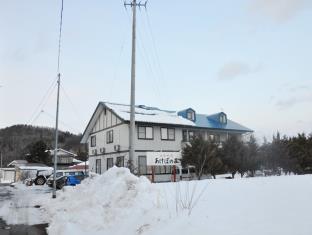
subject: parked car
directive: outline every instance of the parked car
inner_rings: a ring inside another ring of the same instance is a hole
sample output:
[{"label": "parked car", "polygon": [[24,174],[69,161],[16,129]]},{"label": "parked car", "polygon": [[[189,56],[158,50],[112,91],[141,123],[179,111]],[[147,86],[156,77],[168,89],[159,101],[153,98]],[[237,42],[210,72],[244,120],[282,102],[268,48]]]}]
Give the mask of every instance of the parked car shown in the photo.
[{"label": "parked car", "polygon": [[[66,185],[74,186],[80,183],[86,176],[82,170],[58,170],[56,173],[56,188],[59,189],[63,188]],[[48,179],[47,181],[47,185],[51,187],[53,187],[54,177],[53,173]]]},{"label": "parked car", "polygon": [[50,177],[51,173],[51,172],[44,170],[37,170],[36,175],[36,177],[34,178],[29,178],[24,181],[24,183],[28,186],[30,186],[34,184],[37,185],[44,185],[49,177]]},{"label": "parked car", "polygon": [[[193,166],[189,166],[184,168],[180,165],[177,165],[175,169],[176,181],[188,180],[192,180],[196,178],[195,171],[195,167]],[[174,181],[174,170],[172,170],[172,174],[171,179],[172,177],[171,181]]]}]

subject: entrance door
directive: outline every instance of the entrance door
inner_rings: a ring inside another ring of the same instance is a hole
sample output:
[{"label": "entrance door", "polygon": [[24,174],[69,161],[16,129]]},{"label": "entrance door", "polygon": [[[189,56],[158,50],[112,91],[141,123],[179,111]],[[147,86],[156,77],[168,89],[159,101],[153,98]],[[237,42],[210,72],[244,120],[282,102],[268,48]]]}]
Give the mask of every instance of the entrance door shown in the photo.
[{"label": "entrance door", "polygon": [[146,156],[139,156],[138,159],[138,170],[139,175],[146,175],[147,173],[147,163]]},{"label": "entrance door", "polygon": [[96,159],[96,172],[97,174],[101,174],[101,159]]}]

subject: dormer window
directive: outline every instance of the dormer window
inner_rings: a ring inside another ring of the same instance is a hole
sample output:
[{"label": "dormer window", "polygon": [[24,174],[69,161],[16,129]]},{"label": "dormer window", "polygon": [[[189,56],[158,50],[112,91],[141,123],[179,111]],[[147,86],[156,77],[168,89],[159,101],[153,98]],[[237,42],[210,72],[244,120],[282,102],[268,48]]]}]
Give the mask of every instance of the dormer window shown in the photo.
[{"label": "dormer window", "polygon": [[226,124],[227,123],[227,119],[225,114],[222,113],[220,116],[220,123],[222,124]]},{"label": "dormer window", "polygon": [[191,110],[190,109],[187,113],[187,119],[188,119],[192,121],[196,120],[195,119],[195,112]]}]

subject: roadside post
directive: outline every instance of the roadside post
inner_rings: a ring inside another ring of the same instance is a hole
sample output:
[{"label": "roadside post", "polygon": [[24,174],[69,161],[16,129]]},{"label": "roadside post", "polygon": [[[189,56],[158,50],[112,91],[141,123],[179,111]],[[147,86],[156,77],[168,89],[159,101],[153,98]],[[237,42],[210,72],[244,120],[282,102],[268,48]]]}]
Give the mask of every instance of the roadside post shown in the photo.
[{"label": "roadside post", "polygon": [[174,182],[176,182],[176,165],[173,165],[173,172]]},{"label": "roadside post", "polygon": [[152,168],[152,183],[156,182],[155,181],[155,166],[150,167]]}]

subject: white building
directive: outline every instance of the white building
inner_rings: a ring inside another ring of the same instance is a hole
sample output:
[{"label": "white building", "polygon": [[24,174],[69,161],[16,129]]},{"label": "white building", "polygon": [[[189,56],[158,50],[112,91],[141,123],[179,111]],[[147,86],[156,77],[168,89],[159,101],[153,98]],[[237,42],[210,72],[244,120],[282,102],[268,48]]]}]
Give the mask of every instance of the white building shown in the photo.
[{"label": "white building", "polygon": [[[138,105],[135,109],[136,130],[134,167],[139,175],[149,175],[152,173],[148,163],[150,159],[147,159],[148,154],[158,152],[162,154],[178,153],[182,151],[183,146],[194,134],[199,133],[207,139],[212,138],[218,142],[225,141],[229,135],[236,135],[240,136],[253,131],[245,127],[228,119],[226,114],[222,112],[217,114],[209,115],[198,114],[191,108],[179,112],[173,111],[161,110],[157,108]],[[88,143],[89,151],[89,171],[101,174],[114,165],[121,166],[126,166],[129,159],[129,138],[130,106],[128,105],[104,102],[100,102],[97,107],[86,128],[82,137],[81,143]],[[158,166],[155,170],[156,175],[171,175],[171,166]]]}]

